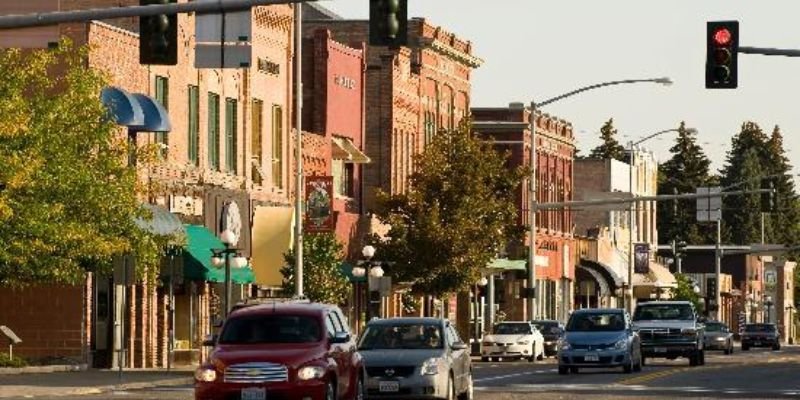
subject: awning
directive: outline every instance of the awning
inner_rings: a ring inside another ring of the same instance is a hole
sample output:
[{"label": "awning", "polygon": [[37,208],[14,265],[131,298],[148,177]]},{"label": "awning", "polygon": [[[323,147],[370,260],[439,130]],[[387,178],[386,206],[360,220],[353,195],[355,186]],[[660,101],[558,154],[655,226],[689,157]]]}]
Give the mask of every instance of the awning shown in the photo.
[{"label": "awning", "polygon": [[596,269],[590,268],[584,265],[579,265],[578,269],[585,271],[594,278],[595,281],[597,282],[600,289],[600,295],[604,297],[613,295],[612,291],[610,290],[609,283],[606,277],[598,271]]},{"label": "awning", "polygon": [[153,234],[162,236],[179,235],[185,233],[184,226],[178,217],[162,207],[154,204],[145,203],[140,206],[152,213],[152,219],[136,218],[135,223],[142,229]]},{"label": "awning", "polygon": [[582,266],[593,269],[603,275],[611,287],[613,289],[617,288],[622,287],[626,280],[621,276],[611,267],[603,263],[583,258],[581,258],[579,262]]},{"label": "awning", "polygon": [[651,261],[649,264],[649,273],[645,274],[638,273],[634,274],[633,285],[635,287],[672,288],[677,287],[677,283],[673,274],[669,272],[669,270],[661,264]]},{"label": "awning", "polygon": [[[225,268],[217,268],[211,265],[212,249],[220,249],[225,248],[224,244],[209,230],[203,226],[195,225],[185,225],[187,236],[187,244],[184,249],[184,277],[190,280],[194,280],[214,282],[225,282]],[[254,283],[253,270],[248,266],[243,268],[231,268],[231,282],[238,284]]]},{"label": "awning", "polygon": [[332,139],[332,158],[335,159],[344,160],[351,163],[369,163],[371,162],[370,158],[354,145],[351,139],[342,137],[334,137]]},{"label": "awning", "polygon": [[256,208],[253,217],[251,262],[255,276],[256,283],[260,285],[278,287],[282,285],[283,277],[279,270],[285,265],[284,255],[291,247],[292,243],[293,221],[293,208],[276,206],[272,207],[265,207],[261,206]]},{"label": "awning", "polygon": [[136,98],[131,94],[123,89],[115,87],[107,87],[101,90],[101,101],[108,109],[110,118],[119,125],[128,126],[138,126],[144,124],[144,111]]},{"label": "awning", "polygon": [[526,271],[527,260],[510,260],[506,258],[498,258],[492,260],[487,266],[488,269],[497,269],[507,271]]},{"label": "awning", "polygon": [[167,132],[171,131],[171,125],[167,111],[159,102],[146,95],[138,93],[134,93],[133,95],[139,103],[144,113],[144,123],[137,126],[130,126],[129,128],[133,131],[158,132]]}]

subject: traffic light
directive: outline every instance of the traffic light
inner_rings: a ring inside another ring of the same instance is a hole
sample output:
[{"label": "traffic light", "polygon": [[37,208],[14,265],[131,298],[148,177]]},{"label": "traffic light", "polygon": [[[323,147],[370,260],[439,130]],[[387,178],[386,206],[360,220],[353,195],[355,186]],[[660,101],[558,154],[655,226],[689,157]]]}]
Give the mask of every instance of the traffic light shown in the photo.
[{"label": "traffic light", "polygon": [[713,22],[707,22],[707,47],[706,70],[706,88],[713,89],[729,89],[736,88],[738,84],[738,71],[737,71],[739,39],[739,28],[738,21],[717,21]]},{"label": "traffic light", "polygon": [[761,208],[762,212],[768,213],[777,211],[777,193],[775,189],[775,185],[773,179],[763,181],[765,182],[762,185],[762,189],[768,189],[770,192],[765,192],[761,194]]},{"label": "traffic light", "polygon": [[375,46],[381,46],[398,47],[407,45],[408,5],[408,0],[370,0],[370,10],[369,33],[370,37],[369,44]]},{"label": "traffic light", "polygon": [[[165,15],[167,14],[159,14],[150,16],[141,16],[139,26],[140,64],[165,65],[177,65],[177,14]],[[150,5],[176,3],[178,0],[140,0],[140,6]]]},{"label": "traffic light", "polygon": [[[676,198],[672,199],[673,216],[677,216],[678,212],[678,199]],[[673,195],[677,196],[679,193],[678,189],[677,187],[673,187]]]}]

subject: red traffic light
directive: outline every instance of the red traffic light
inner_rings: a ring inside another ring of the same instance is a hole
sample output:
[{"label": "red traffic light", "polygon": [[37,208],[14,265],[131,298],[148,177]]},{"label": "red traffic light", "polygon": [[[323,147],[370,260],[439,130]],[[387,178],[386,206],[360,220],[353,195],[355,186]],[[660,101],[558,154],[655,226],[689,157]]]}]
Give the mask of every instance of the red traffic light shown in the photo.
[{"label": "red traffic light", "polygon": [[716,31],[713,36],[713,39],[716,44],[720,46],[726,46],[731,43],[732,35],[730,31],[726,28],[721,28]]}]

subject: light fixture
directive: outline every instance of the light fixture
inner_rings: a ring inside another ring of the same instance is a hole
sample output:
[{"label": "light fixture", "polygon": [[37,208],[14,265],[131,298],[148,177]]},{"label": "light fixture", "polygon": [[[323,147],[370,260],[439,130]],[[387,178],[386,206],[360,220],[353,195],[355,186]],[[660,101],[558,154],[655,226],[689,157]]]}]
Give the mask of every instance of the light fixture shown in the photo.
[{"label": "light fixture", "polygon": [[221,257],[217,255],[214,255],[211,259],[212,266],[219,268],[223,266],[224,264],[224,259]]},{"label": "light fixture", "polygon": [[486,277],[482,277],[477,281],[477,285],[482,287],[487,285],[488,284],[488,280]]},{"label": "light fixture", "polygon": [[361,278],[365,276],[366,272],[365,268],[359,266],[355,266],[352,270],[352,274],[354,277]]},{"label": "light fixture", "polygon": [[370,272],[370,276],[377,278],[379,278],[383,276],[384,275],[384,271],[382,267],[378,266],[374,266],[376,267],[371,268]]},{"label": "light fixture", "polygon": [[374,255],[376,251],[374,247],[370,245],[367,245],[363,247],[362,251],[362,255],[367,259],[371,259]]},{"label": "light fixture", "polygon": [[248,262],[247,258],[244,257],[240,255],[238,255],[233,258],[233,261],[232,266],[235,268],[243,268],[247,266]]},{"label": "light fixture", "polygon": [[234,233],[230,230],[225,229],[220,235],[220,238],[223,243],[227,246],[231,246],[236,244],[238,241],[238,239]]}]

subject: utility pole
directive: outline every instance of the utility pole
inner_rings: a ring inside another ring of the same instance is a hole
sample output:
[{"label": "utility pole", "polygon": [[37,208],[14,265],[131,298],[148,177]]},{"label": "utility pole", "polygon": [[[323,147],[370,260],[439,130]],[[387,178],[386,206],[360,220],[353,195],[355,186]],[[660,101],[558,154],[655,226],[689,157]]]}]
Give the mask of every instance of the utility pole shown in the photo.
[{"label": "utility pole", "polygon": [[636,160],[633,141],[629,141],[628,145],[630,158],[629,169],[629,189],[632,201],[629,204],[628,229],[629,233],[628,266],[627,287],[623,299],[625,303],[625,308],[629,313],[633,314],[633,289],[634,267],[634,239],[635,231],[634,226],[635,222],[636,200],[636,193],[634,187],[635,161]]},{"label": "utility pole", "polygon": [[721,211],[717,214],[716,225],[717,231],[715,247],[715,277],[716,281],[715,288],[715,316],[716,320],[721,321],[721,303],[720,305],[721,297],[721,260],[722,256],[721,243]]},{"label": "utility pole", "polygon": [[295,38],[294,60],[295,64],[295,113],[296,135],[296,165],[295,218],[295,296],[299,298],[304,298],[303,277],[303,182],[302,137],[302,66],[301,62],[302,58],[302,4],[296,3],[294,7],[295,30],[294,34]]},{"label": "utility pole", "polygon": [[528,286],[530,289],[528,293],[528,308],[529,320],[532,321],[536,319],[537,296],[536,271],[536,236],[537,191],[537,163],[536,138],[536,104],[533,100],[530,105],[530,125],[531,139],[530,150],[531,172],[529,185],[530,189],[530,218],[529,230],[530,242],[529,253]]}]

